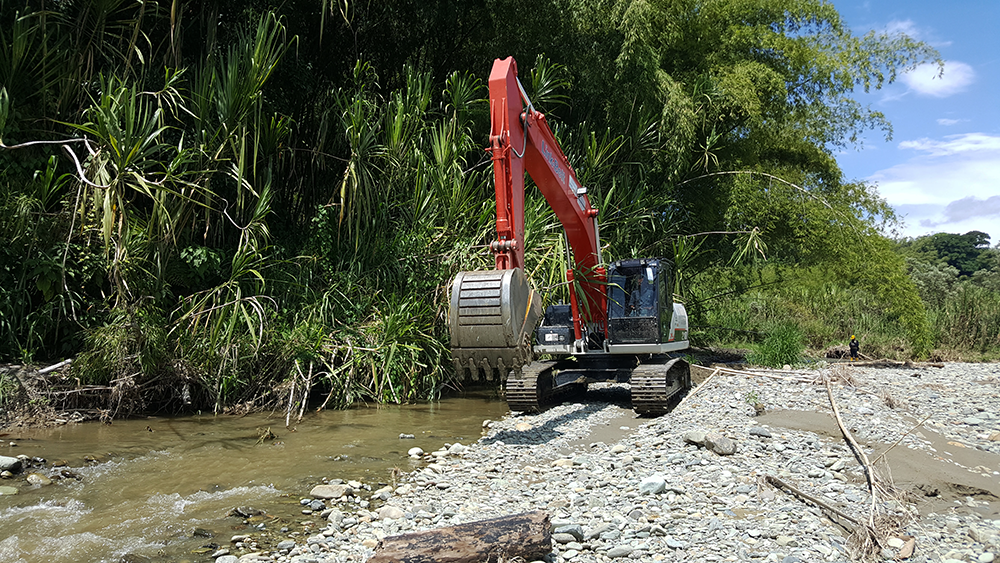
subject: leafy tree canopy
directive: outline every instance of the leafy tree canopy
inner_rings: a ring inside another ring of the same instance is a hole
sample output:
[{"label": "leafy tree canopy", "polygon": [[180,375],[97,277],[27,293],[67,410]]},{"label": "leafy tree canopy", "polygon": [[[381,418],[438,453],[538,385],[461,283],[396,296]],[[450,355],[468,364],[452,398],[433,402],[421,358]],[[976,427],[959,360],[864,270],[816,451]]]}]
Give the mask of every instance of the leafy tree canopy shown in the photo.
[{"label": "leafy tree canopy", "polygon": [[940,233],[899,241],[900,254],[931,264],[952,266],[961,276],[970,276],[979,270],[987,269],[993,264],[991,259],[995,251],[990,250],[990,235],[980,231],[971,231],[964,234]]},{"label": "leafy tree canopy", "polygon": [[[277,341],[298,350],[304,335],[318,335],[310,350],[330,363],[328,373],[356,373],[357,350],[369,351],[364,370],[391,378],[373,385],[384,398],[396,394],[392,381],[441,373],[443,287],[455,268],[484,263],[492,218],[484,79],[493,58],[514,55],[530,95],[548,112],[566,150],[598,204],[609,257],[666,255],[679,263],[678,288],[696,298],[708,299],[707,272],[724,267],[735,285],[755,283],[761,260],[774,270],[824,266],[883,300],[894,321],[906,326],[917,351],[926,344],[926,321],[915,289],[881,233],[893,226],[896,217],[871,185],[844,180],[833,155],[873,129],[892,134],[884,115],[855,101],[853,92],[883,87],[913,65],[938,59],[933,49],[904,35],[852,34],[831,3],[820,0],[410,0],[370,2],[296,0],[144,1],[21,1],[0,3],[0,140],[20,151],[0,150],[0,231],[5,235],[0,273],[0,357],[49,353],[86,330],[92,347],[113,348],[93,330],[105,323],[164,322],[173,328],[155,341],[187,359],[198,356],[217,400],[241,379],[233,365]],[[554,285],[562,278],[559,228],[540,198],[529,195],[528,236],[534,274]],[[941,251],[967,271],[969,254],[982,241],[964,239]],[[353,347],[363,336],[371,342],[405,342],[412,364],[392,363],[406,354],[387,344]],[[272,354],[287,373],[290,351]]]}]

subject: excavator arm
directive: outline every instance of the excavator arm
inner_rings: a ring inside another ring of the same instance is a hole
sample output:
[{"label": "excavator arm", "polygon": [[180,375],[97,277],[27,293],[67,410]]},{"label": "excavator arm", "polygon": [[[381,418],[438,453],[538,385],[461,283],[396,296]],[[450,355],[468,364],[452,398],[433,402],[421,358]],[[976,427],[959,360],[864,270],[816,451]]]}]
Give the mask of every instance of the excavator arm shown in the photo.
[{"label": "excavator arm", "polygon": [[567,270],[576,340],[581,340],[588,331],[605,334],[607,317],[606,272],[601,264],[597,209],[593,207],[542,113],[535,110],[518,80],[516,63],[513,58],[495,60],[489,81],[491,124],[490,145],[487,149],[492,155],[496,196],[496,240],[490,245],[495,257],[496,271],[461,272],[452,283],[450,319],[453,354],[459,373],[485,372],[490,379],[495,372],[506,378],[506,369],[517,367],[531,360],[531,334],[541,313],[541,299],[530,286],[524,274],[524,173],[528,173],[562,224],[572,251],[574,264]]}]

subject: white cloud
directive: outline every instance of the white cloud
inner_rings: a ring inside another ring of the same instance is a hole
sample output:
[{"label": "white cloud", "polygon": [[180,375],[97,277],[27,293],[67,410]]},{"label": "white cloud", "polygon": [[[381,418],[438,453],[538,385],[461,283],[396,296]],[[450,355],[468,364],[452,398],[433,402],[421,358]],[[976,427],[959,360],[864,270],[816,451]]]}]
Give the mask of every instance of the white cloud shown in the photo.
[{"label": "white cloud", "polygon": [[894,20],[889,22],[885,27],[885,33],[892,35],[901,34],[906,35],[917,40],[921,37],[921,33],[919,29],[913,21],[908,19],[909,20]]},{"label": "white cloud", "polygon": [[968,120],[960,119],[939,118],[935,121],[940,125],[945,126],[952,126],[963,122]]},{"label": "white cloud", "polygon": [[920,65],[902,76],[902,80],[911,90],[923,95],[942,98],[962,92],[975,81],[975,73],[972,67],[968,64],[956,61],[945,61],[943,72],[936,64],[928,63]]},{"label": "white cloud", "polygon": [[1000,136],[994,136],[981,133],[969,133],[965,134],[946,136],[943,141],[924,138],[912,141],[904,141],[899,144],[899,148],[904,150],[911,149],[927,153],[929,156],[936,157],[983,151],[987,152],[1000,151]]},{"label": "white cloud", "polygon": [[947,205],[944,211],[944,216],[948,222],[957,222],[976,217],[986,217],[995,216],[1000,218],[1000,196],[992,196],[985,199],[981,199],[973,196],[969,196],[952,202]]},{"label": "white cloud", "polygon": [[933,29],[921,28],[912,20],[891,20],[883,29],[884,33],[891,35],[905,35],[913,39],[926,42],[938,49],[952,45],[952,41],[947,41],[936,38]]},{"label": "white cloud", "polygon": [[972,133],[935,139],[926,138],[900,143],[899,149],[915,151],[913,157],[907,161],[879,171],[867,179],[878,184],[880,195],[904,217],[905,225],[901,233],[906,236],[917,236],[941,231],[961,233],[978,230],[989,233],[993,242],[1000,241],[1000,145],[1000,136],[980,133]]}]

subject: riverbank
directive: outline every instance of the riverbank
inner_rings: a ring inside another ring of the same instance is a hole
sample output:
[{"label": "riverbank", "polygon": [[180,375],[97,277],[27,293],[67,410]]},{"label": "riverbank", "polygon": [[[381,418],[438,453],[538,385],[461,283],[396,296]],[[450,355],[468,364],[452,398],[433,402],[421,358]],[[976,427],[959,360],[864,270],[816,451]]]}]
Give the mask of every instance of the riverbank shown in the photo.
[{"label": "riverbank", "polygon": [[[426,466],[363,500],[346,487],[345,496],[305,508],[325,511],[328,527],[311,535],[290,533],[275,549],[250,556],[236,546],[252,546],[252,537],[227,547],[245,560],[341,562],[366,560],[382,537],[540,509],[549,513],[556,530],[552,561],[593,562],[624,558],[646,561],[848,561],[855,552],[848,533],[830,519],[830,513],[766,483],[771,475],[812,495],[858,521],[865,522],[872,502],[862,470],[837,430],[824,384],[796,382],[822,372],[787,372],[788,379],[741,375],[716,375],[672,413],[653,419],[634,419],[626,408],[627,392],[623,386],[596,386],[582,402],[564,404],[535,415],[514,414],[488,423],[480,440],[424,455]],[[855,383],[836,382],[833,394],[844,421],[872,460],[898,440],[879,472],[895,477],[896,495],[880,500],[881,513],[899,524],[883,528],[897,538],[884,538],[881,557],[898,557],[912,536],[916,549],[908,561],[991,561],[1000,550],[1000,393],[1000,364],[947,364],[942,368],[902,369],[835,368]],[[726,456],[692,442],[699,432],[717,433],[733,441],[735,452]],[[764,414],[756,416],[753,401],[764,404]],[[219,563],[236,560],[218,551]]]}]

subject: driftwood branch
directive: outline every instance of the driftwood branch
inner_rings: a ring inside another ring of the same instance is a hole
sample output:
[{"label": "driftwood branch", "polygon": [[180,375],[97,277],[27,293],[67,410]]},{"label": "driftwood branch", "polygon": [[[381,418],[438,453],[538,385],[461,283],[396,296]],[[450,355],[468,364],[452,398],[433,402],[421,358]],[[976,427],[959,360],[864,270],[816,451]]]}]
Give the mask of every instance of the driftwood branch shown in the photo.
[{"label": "driftwood branch", "polygon": [[37,373],[39,375],[45,374],[58,369],[62,367],[71,363],[73,359],[68,359],[53,365],[38,370]]},{"label": "driftwood branch", "polygon": [[871,498],[871,509],[869,515],[869,526],[874,527],[874,521],[875,513],[878,502],[878,492],[876,483],[876,479],[873,468],[866,454],[850,432],[846,427],[840,415],[839,409],[833,395],[832,388],[829,378],[824,375],[824,381],[829,399],[834,415],[842,434],[854,456],[861,466],[865,475]]},{"label": "driftwood branch", "polygon": [[[765,475],[765,481],[779,489],[784,489],[826,511],[832,515],[831,519],[850,533],[853,533],[856,527],[863,524],[855,518],[843,512],[822,500],[806,493],[777,477],[770,475]],[[841,521],[840,519],[846,520],[846,522]]]},{"label": "driftwood branch", "polygon": [[800,383],[813,383],[817,381],[815,376],[804,377],[790,377],[783,375],[778,375],[770,372],[754,371],[736,370],[728,368],[717,368],[720,373],[731,375],[740,375],[754,377],[762,377]]},{"label": "driftwood branch", "polygon": [[843,365],[851,367],[888,367],[911,368],[926,368],[930,367],[939,368],[944,368],[944,363],[940,362],[920,362],[902,361],[886,359],[869,359],[871,360],[844,363],[838,365]]},{"label": "driftwood branch", "polygon": [[[297,422],[300,423],[303,417],[305,409],[307,405],[312,383],[314,362],[310,359],[308,371],[308,375],[305,380],[305,388],[301,399],[299,412],[298,413]],[[301,370],[299,370],[300,376],[301,374]],[[298,363],[295,364],[298,368]]]},{"label": "driftwood branch", "polygon": [[715,376],[719,373],[721,368],[716,368],[709,377],[704,380],[701,385],[691,391],[673,410],[675,412],[696,394],[708,385]]},{"label": "driftwood branch", "polygon": [[875,458],[874,462],[876,463],[880,460],[884,458],[894,447],[900,443],[903,438],[911,433],[924,424],[933,414],[929,414],[923,419],[909,430],[898,437],[896,441],[892,444],[884,451]]}]

